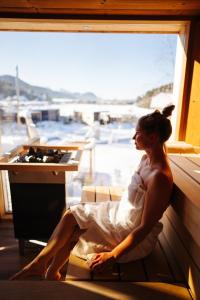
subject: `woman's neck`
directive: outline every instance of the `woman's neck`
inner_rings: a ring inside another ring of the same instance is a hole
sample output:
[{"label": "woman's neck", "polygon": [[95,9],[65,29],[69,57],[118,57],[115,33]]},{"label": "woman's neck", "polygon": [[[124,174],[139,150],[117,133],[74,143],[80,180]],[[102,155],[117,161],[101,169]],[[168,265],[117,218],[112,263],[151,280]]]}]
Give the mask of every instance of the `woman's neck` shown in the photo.
[{"label": "woman's neck", "polygon": [[147,155],[149,160],[149,163],[151,166],[158,163],[162,163],[166,162],[166,156],[163,145],[161,145],[147,149],[146,150]]}]

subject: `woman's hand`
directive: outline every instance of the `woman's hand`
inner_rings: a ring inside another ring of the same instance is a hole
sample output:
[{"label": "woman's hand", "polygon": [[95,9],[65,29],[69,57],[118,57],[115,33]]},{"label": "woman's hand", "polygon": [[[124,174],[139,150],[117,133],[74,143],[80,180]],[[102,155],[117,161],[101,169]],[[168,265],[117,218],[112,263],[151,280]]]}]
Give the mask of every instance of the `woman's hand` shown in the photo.
[{"label": "woman's hand", "polygon": [[106,269],[111,269],[115,261],[115,259],[112,253],[110,252],[103,252],[96,254],[92,259],[89,265],[90,269],[91,269],[96,272],[101,272]]}]

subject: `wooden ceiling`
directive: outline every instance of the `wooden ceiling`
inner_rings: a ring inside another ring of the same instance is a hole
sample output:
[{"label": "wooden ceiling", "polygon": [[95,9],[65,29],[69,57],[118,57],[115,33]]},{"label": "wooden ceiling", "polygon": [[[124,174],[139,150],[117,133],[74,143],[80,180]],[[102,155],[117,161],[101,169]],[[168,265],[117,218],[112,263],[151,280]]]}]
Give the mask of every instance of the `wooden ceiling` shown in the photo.
[{"label": "wooden ceiling", "polygon": [[90,16],[94,15],[105,16],[144,16],[184,16],[191,17],[200,16],[200,0],[0,0],[0,16],[15,16],[31,15],[36,17],[47,16],[59,16],[57,17],[66,16]]}]

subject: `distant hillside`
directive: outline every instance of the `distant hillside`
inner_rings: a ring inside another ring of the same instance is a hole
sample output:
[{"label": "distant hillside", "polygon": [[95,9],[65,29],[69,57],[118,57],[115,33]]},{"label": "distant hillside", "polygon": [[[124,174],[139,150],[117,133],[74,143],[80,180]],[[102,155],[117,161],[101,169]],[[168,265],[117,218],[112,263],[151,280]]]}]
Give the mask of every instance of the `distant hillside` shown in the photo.
[{"label": "distant hillside", "polygon": [[[37,99],[41,100],[46,100],[50,101],[54,98],[62,98],[80,101],[82,103],[87,103],[110,104],[119,104],[123,105],[128,104],[135,104],[141,107],[149,108],[150,106],[152,97],[157,95],[161,93],[161,92],[168,93],[172,92],[173,87],[172,83],[161,86],[148,91],[147,91],[145,95],[137,97],[136,99],[112,99],[108,100],[97,97],[94,93],[90,92],[84,93],[74,92],[70,92],[65,90],[59,91],[55,91],[51,89],[42,87],[36,86],[31,85],[26,82],[19,79],[18,82],[19,83],[20,95],[26,97],[26,99],[31,100]],[[15,81],[15,77],[8,75],[2,75],[0,78],[0,99],[3,99],[9,96],[15,96],[16,94]]]},{"label": "distant hillside", "polygon": [[[96,101],[98,98],[95,94],[91,92],[83,93],[74,93],[66,91],[55,91],[48,88],[47,88],[36,86],[31,85],[19,79],[18,81],[19,85],[20,93],[21,96],[25,96],[28,100],[33,100],[36,98],[42,100],[47,100],[51,101],[53,97],[54,98],[59,98],[76,99],[85,100],[89,102],[92,101]],[[5,98],[9,96],[15,96],[16,94],[15,81],[15,77],[14,77],[10,75],[3,75],[1,76],[0,77],[0,99]]]},{"label": "distant hillside", "polygon": [[136,102],[137,106],[146,108],[150,108],[151,102],[152,97],[153,97],[161,93],[172,93],[173,89],[173,83],[168,83],[170,84],[163,85],[157,88],[155,88],[146,92],[145,95],[137,97]]}]

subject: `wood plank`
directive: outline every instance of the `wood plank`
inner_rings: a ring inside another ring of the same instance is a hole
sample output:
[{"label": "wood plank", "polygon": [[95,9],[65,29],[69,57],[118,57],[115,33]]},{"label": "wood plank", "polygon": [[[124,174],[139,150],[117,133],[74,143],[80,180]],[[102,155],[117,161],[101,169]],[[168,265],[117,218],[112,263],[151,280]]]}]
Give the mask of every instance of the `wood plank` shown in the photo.
[{"label": "wood plank", "polygon": [[38,172],[36,171],[43,172],[49,172],[72,171],[78,171],[79,164],[76,162],[69,162],[66,164],[53,164],[47,163],[43,164],[37,163],[25,163],[21,164],[19,163],[2,163],[1,161],[0,166],[0,170],[5,170],[17,172]]},{"label": "wood plank", "polygon": [[172,201],[172,206],[180,218],[181,221],[190,233],[196,243],[200,246],[200,234],[199,236],[200,228],[200,221],[199,223],[200,215],[200,208],[195,205],[179,190],[175,189],[174,197]]},{"label": "wood plank", "polygon": [[0,7],[13,7],[17,8],[15,7],[19,8],[22,7],[20,8],[30,7],[31,9],[32,5],[29,1],[25,0],[10,0],[12,1],[1,0]]},{"label": "wood plank", "polygon": [[93,300],[104,300],[109,299],[122,300],[156,300],[160,299],[165,300],[191,300],[188,290],[182,286],[174,285],[163,283],[140,283],[118,282],[99,282],[77,281],[56,282],[50,281],[7,281],[0,281],[1,300],[36,300],[45,300],[43,299],[53,300],[57,299],[62,300],[70,299]]},{"label": "wood plank", "polygon": [[1,2],[2,6],[6,6],[7,3],[8,7],[10,5],[11,6],[15,6],[16,8],[18,4],[18,6],[23,5],[29,1],[25,0],[12,0],[8,1],[4,0],[1,0]]},{"label": "wood plank", "polygon": [[94,16],[105,16],[105,14],[109,16],[120,15],[125,17],[130,16],[149,16],[150,19],[155,16],[163,17],[163,15],[168,16],[174,16],[178,17],[187,16],[187,18],[190,16],[198,16],[200,13],[200,9],[187,10],[171,9],[165,10],[151,9],[153,10],[135,9],[101,9],[79,8],[67,8],[69,9],[63,8],[34,8],[30,7],[26,8],[8,7],[0,7],[0,12],[5,13],[7,17],[10,12],[16,16],[19,14],[21,15],[22,13],[29,17],[28,14],[32,13],[38,16],[41,14],[58,16],[56,15],[67,15],[84,16],[84,17],[89,15],[93,17]]},{"label": "wood plank", "polygon": [[90,280],[91,278],[91,273],[88,265],[86,261],[71,254],[69,258],[68,266],[67,269],[66,280]]},{"label": "wood plank", "polygon": [[190,144],[186,143],[182,141],[177,141],[173,142],[167,142],[166,145],[167,153],[185,153],[183,154],[188,153],[194,153],[194,147]]},{"label": "wood plank", "polygon": [[170,163],[173,175],[174,182],[179,189],[186,195],[189,200],[189,201],[193,202],[194,205],[200,208],[200,199],[199,195],[200,187],[198,183],[196,182],[189,176],[176,165],[171,161],[171,163]]},{"label": "wood plank", "polygon": [[14,172],[10,171],[9,174],[9,181],[13,183],[42,183],[61,184],[65,184],[65,172],[22,172]]},{"label": "wood plank", "polygon": [[176,258],[176,260],[184,274],[185,278],[187,281],[192,293],[192,296],[196,299],[200,299],[200,271],[188,253],[179,237],[178,236],[174,228],[169,220],[165,214],[163,217],[164,226],[163,231],[169,242],[171,248]]},{"label": "wood plank", "polygon": [[162,249],[165,254],[167,258],[168,264],[169,262],[169,267],[173,276],[174,280],[174,282],[179,283],[184,283],[185,281],[183,274],[183,273],[180,268],[180,267],[177,263],[174,255],[169,245],[169,242],[165,236],[163,232],[162,231],[159,235],[159,239]]},{"label": "wood plank", "polygon": [[112,268],[106,270],[101,273],[98,273],[92,272],[92,277],[94,281],[118,281],[119,279],[119,269],[118,264],[115,263]]},{"label": "wood plank", "polygon": [[108,0],[110,1],[106,1],[105,5],[109,7],[121,8],[125,9],[130,8],[134,9],[145,8],[145,10],[159,9],[163,10],[172,9],[179,9],[183,10],[188,9],[196,9],[200,8],[200,4],[197,0],[185,1],[184,4],[179,0],[168,0],[164,1],[160,0],[156,1],[148,0],[136,0],[132,1],[114,0]]},{"label": "wood plank", "polygon": [[182,155],[170,155],[170,160],[180,168],[181,168],[183,172],[184,172],[189,176],[195,180],[196,182],[200,184],[200,168],[193,162],[188,159]]},{"label": "wood plank", "polygon": [[[165,14],[165,16],[169,16],[174,15],[179,17],[184,15],[189,16],[198,16],[200,10],[182,10],[182,11],[174,9],[161,10],[157,9],[147,9],[149,10],[143,9],[134,9],[130,8],[126,9],[118,8],[108,8],[104,7],[100,8],[55,8],[51,7],[53,8],[37,8],[37,13],[42,14],[51,14],[57,15],[61,14],[76,15],[76,16],[81,15],[85,16],[90,15],[90,16],[105,15],[112,15],[110,16],[116,15],[129,16],[133,15],[138,17],[139,16],[148,16],[152,19],[152,16],[159,16]],[[11,10],[12,12],[15,8],[0,8],[0,11]],[[163,32],[163,29],[162,31],[160,30],[159,32]],[[148,29],[147,32],[149,32]]]},{"label": "wood plank", "polygon": [[18,154],[18,153],[23,152],[24,148],[22,145],[20,145],[11,150],[7,152],[2,156],[1,157],[1,161],[9,161],[9,159],[10,159]]},{"label": "wood plank", "polygon": [[191,296],[186,288],[182,286],[156,282],[133,282],[135,283],[129,282],[101,282],[100,286],[97,283],[96,287],[100,292],[104,292],[107,297],[109,297],[105,299],[130,300],[156,300],[160,299],[165,300],[191,300]]},{"label": "wood plank", "polygon": [[173,276],[166,260],[166,259],[165,255],[164,255],[159,243],[157,243],[155,248],[153,252],[147,257],[143,259],[145,268],[148,278],[149,281],[156,281],[169,282],[173,282]]},{"label": "wood plank", "polygon": [[55,150],[79,150],[81,147],[77,145],[54,145],[38,144],[31,145],[27,144],[26,146],[26,144],[22,146],[25,150],[29,150],[31,146],[34,149],[41,148],[39,149],[50,150],[48,149]]},{"label": "wood plank", "polygon": [[194,155],[188,154],[189,155],[185,155],[187,159],[188,159],[194,163],[198,166],[200,167],[200,155],[198,154]]},{"label": "wood plank", "polygon": [[36,0],[28,1],[11,1],[1,0],[0,7],[0,12],[20,14],[23,13],[46,14],[50,14],[59,15],[57,14],[89,15],[93,16],[98,15],[122,15],[153,16],[169,16],[173,15],[180,16],[191,16],[200,14],[200,9],[198,0],[187,0],[183,2],[179,0],[172,0],[164,1],[160,0],[156,1],[142,0],[134,1],[104,0],[103,2],[100,0],[88,0],[84,1],[80,0],[72,1],[74,0],[68,1],[63,0],[55,1],[51,0],[45,1]]},{"label": "wood plank", "polygon": [[[36,0],[31,0],[31,6],[39,8],[80,8],[85,9],[89,7],[99,9],[103,6],[104,8],[115,9],[134,9],[138,10],[139,8],[145,10],[150,10],[154,9],[159,10],[166,10],[170,9],[170,10],[174,9],[179,10],[187,10],[200,9],[200,4],[198,0],[187,0],[183,2],[179,0],[168,0],[164,2],[160,0],[161,1],[139,0],[132,1],[114,0],[110,0],[102,2],[99,0],[84,0],[86,1],[78,0],[75,1],[71,0],[66,1],[64,0],[57,0],[56,2],[53,0],[44,1]],[[29,3],[23,0],[18,0],[21,2],[15,1],[11,1],[11,4],[8,6],[20,7],[20,6],[24,7],[25,3],[27,5]],[[8,1],[3,0],[3,6],[7,5]]]},{"label": "wood plank", "polygon": [[107,186],[96,186],[96,202],[109,201],[110,201],[110,196],[109,187]]},{"label": "wood plank", "polygon": [[119,201],[121,198],[124,188],[120,186],[110,186],[109,189],[111,200],[112,201]]},{"label": "wood plank", "polygon": [[96,198],[95,193],[96,189],[95,186],[83,186],[82,190],[81,201],[82,202],[94,202],[96,201],[95,196]]},{"label": "wood plank", "polygon": [[[0,26],[0,30],[7,30],[30,31],[43,31],[50,32],[54,31],[67,32],[85,32],[85,26],[87,26],[87,32],[93,32],[126,33],[136,33],[140,32],[147,33],[147,32],[152,33],[176,33],[181,32],[184,26],[188,26],[186,21],[178,21],[160,20],[162,21],[136,20],[133,21],[127,20],[87,20],[87,23],[84,19],[82,20],[70,20],[64,19],[60,20],[50,19],[27,19],[7,18],[1,19]],[[62,8],[60,13],[65,13]],[[73,13],[71,10],[67,13]],[[74,145],[76,143],[71,143],[70,145]],[[84,146],[78,143],[79,146]],[[44,13],[47,13],[46,9]]]},{"label": "wood plank", "polygon": [[192,52],[190,55],[191,62],[193,66],[191,72],[190,70],[191,82],[189,89],[188,100],[189,105],[188,112],[186,115],[187,119],[186,135],[185,140],[194,145],[199,146],[200,144],[199,127],[200,129],[200,120],[199,116],[200,102],[199,100],[200,98],[199,80],[200,76],[200,66],[199,62],[200,58],[199,44],[200,36],[200,24],[199,19],[196,24],[195,29],[190,36],[192,45]]},{"label": "wood plank", "polygon": [[74,1],[72,0],[65,1],[61,0],[57,0],[56,3],[54,0],[42,1],[41,3],[41,0],[31,0],[31,4],[35,7],[40,8],[57,8],[61,9],[66,8],[70,9],[71,8],[76,8],[80,9],[89,8],[100,8],[101,5],[99,0],[83,0],[85,1],[79,0]]},{"label": "wood plank", "polygon": [[147,279],[145,273],[145,271],[143,265],[142,260],[135,260],[137,261],[133,261],[126,263],[121,263],[119,264],[120,270],[120,280],[123,281],[133,281],[131,282],[138,281],[146,281]]},{"label": "wood plank", "polygon": [[[188,228],[184,226],[181,219],[181,212],[179,209],[178,211],[173,208],[174,207],[169,207],[166,212],[166,214],[171,223],[173,224],[176,229],[177,234],[181,240],[187,250],[199,268],[200,270],[200,254],[199,256],[200,251],[200,247],[193,237],[194,233],[192,236],[189,229],[188,231],[187,229]],[[199,242],[199,234],[198,234],[200,230],[198,226],[197,231],[195,231],[197,239],[198,239]],[[187,207],[186,210],[187,212]]]}]

